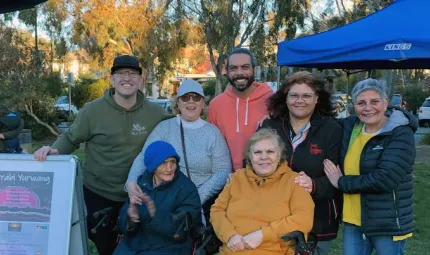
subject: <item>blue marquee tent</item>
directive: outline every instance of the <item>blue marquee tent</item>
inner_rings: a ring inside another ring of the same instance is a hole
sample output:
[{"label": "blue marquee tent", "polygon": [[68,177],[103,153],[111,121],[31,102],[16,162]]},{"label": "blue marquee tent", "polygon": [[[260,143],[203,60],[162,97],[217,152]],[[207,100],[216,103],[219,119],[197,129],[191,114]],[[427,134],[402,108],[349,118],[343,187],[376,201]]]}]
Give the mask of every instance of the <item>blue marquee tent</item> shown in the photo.
[{"label": "blue marquee tent", "polygon": [[313,35],[279,43],[277,61],[279,66],[311,67],[321,69],[423,69],[430,68],[430,0],[398,0],[378,12],[346,25]]},{"label": "blue marquee tent", "polygon": [[3,13],[13,12],[16,11],[26,9],[33,8],[34,6],[47,1],[48,0],[1,0],[0,3],[0,14]]}]

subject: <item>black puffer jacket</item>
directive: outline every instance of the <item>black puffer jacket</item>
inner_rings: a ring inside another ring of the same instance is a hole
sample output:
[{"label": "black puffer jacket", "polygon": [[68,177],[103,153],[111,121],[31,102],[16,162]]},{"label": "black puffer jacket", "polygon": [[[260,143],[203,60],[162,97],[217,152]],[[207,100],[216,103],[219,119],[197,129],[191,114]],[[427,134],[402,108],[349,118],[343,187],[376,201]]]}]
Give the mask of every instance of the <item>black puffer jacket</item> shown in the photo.
[{"label": "black puffer jacket", "polygon": [[[344,176],[340,178],[338,184],[341,191],[348,194],[361,193],[361,225],[364,232],[369,236],[400,236],[413,232],[414,228],[413,209],[413,196],[412,173],[415,156],[415,148],[414,133],[417,128],[417,120],[413,115],[397,107],[390,107],[387,112],[390,116],[385,126],[379,134],[369,140],[363,149],[360,160],[360,176]],[[351,135],[355,125],[362,125],[356,116],[351,116],[343,121],[343,138],[341,152],[341,167],[343,165],[350,141]]]},{"label": "black puffer jacket", "polygon": [[285,143],[286,149],[286,160],[293,171],[298,172],[304,171],[313,181],[313,190],[311,194],[315,204],[314,223],[312,233],[317,235],[319,241],[324,241],[336,239],[341,216],[339,208],[341,208],[340,201],[341,195],[329,181],[324,172],[323,159],[329,159],[337,165],[339,161],[341,139],[341,127],[335,120],[330,117],[322,115],[315,111],[310,121],[311,126],[305,140],[293,150],[289,135],[290,125],[288,119],[277,119],[279,120],[269,119],[264,121],[262,128],[268,128],[275,129]]}]

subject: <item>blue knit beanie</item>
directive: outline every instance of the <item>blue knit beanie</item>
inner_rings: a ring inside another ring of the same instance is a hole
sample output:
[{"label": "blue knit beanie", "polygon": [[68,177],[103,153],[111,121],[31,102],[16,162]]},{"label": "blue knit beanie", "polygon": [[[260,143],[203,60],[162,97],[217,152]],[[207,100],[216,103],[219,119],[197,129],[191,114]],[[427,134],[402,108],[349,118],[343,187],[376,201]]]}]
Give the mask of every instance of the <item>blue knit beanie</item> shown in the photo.
[{"label": "blue knit beanie", "polygon": [[144,155],[144,163],[146,167],[146,171],[149,173],[153,173],[157,168],[160,165],[167,159],[174,156],[179,164],[180,158],[176,151],[172,145],[166,142],[162,141],[156,141],[152,143],[147,147],[147,148]]}]

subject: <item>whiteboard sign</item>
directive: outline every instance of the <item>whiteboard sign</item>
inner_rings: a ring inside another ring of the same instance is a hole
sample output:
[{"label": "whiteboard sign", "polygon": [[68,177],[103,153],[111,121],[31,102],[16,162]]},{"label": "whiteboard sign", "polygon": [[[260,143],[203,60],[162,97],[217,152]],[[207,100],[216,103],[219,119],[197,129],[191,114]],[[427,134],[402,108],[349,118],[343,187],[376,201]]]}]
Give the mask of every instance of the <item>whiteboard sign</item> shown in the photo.
[{"label": "whiteboard sign", "polygon": [[[0,154],[0,255],[46,255],[87,254],[86,232],[82,233],[85,229],[83,217],[82,194],[82,185],[77,175],[78,159],[73,156],[62,156],[48,157],[47,161],[41,162],[35,161],[33,155]],[[80,183],[80,190],[74,188],[79,186],[75,182]],[[71,244],[73,248],[76,252],[70,252]],[[74,238],[70,239],[73,233]]]}]

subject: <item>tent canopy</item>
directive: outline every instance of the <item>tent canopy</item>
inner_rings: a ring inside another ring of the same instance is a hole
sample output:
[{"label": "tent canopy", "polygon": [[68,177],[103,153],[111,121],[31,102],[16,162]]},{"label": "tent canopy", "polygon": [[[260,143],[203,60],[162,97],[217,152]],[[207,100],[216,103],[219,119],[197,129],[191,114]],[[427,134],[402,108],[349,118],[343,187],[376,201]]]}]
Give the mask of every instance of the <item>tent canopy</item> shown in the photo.
[{"label": "tent canopy", "polygon": [[17,11],[27,9],[35,7],[34,6],[47,1],[48,0],[1,0],[0,3],[0,14],[5,13]]},{"label": "tent canopy", "polygon": [[309,67],[321,69],[423,69],[430,68],[430,0],[397,0],[392,4],[373,14],[351,23],[317,34],[279,43],[277,59],[279,66]]}]

